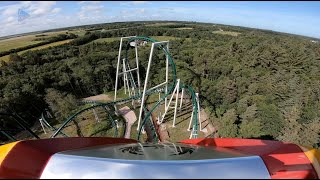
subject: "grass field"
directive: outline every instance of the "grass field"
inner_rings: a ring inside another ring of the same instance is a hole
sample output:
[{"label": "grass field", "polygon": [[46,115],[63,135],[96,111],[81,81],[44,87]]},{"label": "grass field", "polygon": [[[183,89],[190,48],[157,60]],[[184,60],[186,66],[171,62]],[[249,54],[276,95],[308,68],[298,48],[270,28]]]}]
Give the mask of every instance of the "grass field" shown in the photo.
[{"label": "grass field", "polygon": [[216,34],[227,35],[234,36],[235,37],[241,34],[242,33],[237,32],[227,31],[214,31],[212,32]]},{"label": "grass field", "polygon": [[40,46],[26,50],[20,52],[17,54],[21,54],[27,51],[32,50],[37,50],[46,48],[51,47],[52,47],[64,44],[69,42],[73,40],[72,39],[68,39],[66,40],[60,41],[48,44],[41,46]]},{"label": "grass field", "polygon": [[166,26],[171,25],[175,25],[178,23],[153,23],[155,24],[150,24],[144,25],[148,27],[149,25],[149,27],[156,26]]},{"label": "grass field", "polygon": [[194,28],[188,27],[182,27],[180,28],[176,28],[174,29],[183,30],[192,30]]},{"label": "grass field", "polygon": [[67,32],[75,34],[79,36],[83,36],[85,34],[85,30],[70,30]]},{"label": "grass field", "polygon": [[34,35],[27,35],[29,36],[18,37],[9,39],[1,40],[0,43],[0,52],[7,51],[12,49],[26,46],[39,43],[41,41],[31,41],[35,38]]},{"label": "grass field", "polygon": [[[19,56],[20,55],[25,52],[31,50],[31,51],[33,50],[37,50],[46,48],[60,45],[70,42],[73,39],[67,39],[69,40],[60,41],[52,43],[37,47],[33,48],[18,52]],[[0,60],[7,61],[5,62],[9,61],[9,55],[5,55],[7,56],[0,57]]]},{"label": "grass field", "polygon": [[105,42],[120,41],[120,37],[118,38],[119,37],[115,38],[102,38],[94,40],[93,42],[100,43]]},{"label": "grass field", "polygon": [[[115,37],[111,38],[103,38],[94,40],[93,42],[99,43],[104,42],[120,41],[120,37]],[[177,39],[177,37],[167,36],[150,36],[150,37],[159,41],[173,40]]]},{"label": "grass field", "polygon": [[179,39],[177,37],[169,36],[150,36],[150,37],[159,41],[174,40]]},{"label": "grass field", "polygon": [[59,34],[65,34],[66,32],[71,33],[73,33],[80,36],[84,35],[85,31],[83,30],[73,30],[69,31],[65,30],[66,31],[49,32],[23,36],[19,37],[12,38],[1,40],[0,41],[0,52],[7,51],[13,49],[30,45],[39,43],[43,41],[32,41],[35,39],[41,37],[35,37],[38,35],[42,35],[40,34],[47,35],[40,38],[47,38],[55,36]]}]

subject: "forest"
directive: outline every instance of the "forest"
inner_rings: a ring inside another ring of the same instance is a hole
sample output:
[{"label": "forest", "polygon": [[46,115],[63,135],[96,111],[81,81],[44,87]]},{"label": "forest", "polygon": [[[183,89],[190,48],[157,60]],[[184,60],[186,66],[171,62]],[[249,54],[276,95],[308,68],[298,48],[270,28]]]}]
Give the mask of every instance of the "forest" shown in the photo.
[{"label": "forest", "polygon": [[[69,43],[49,48],[25,52],[19,56],[13,49],[10,53],[9,62],[1,61],[0,68],[0,112],[16,114],[27,122],[30,126],[36,122],[44,109],[49,108],[59,121],[63,121],[79,108],[79,99],[107,92],[114,90],[116,66],[120,37],[133,35],[175,37],[170,42],[170,52],[177,66],[177,72],[183,83],[192,85],[200,95],[201,105],[209,115],[211,121],[217,129],[218,137],[258,138],[285,141],[307,146],[320,147],[320,43],[311,42],[312,38],[264,30],[216,24],[189,22],[142,22],[114,23],[86,26],[86,33],[82,36],[76,37],[73,33],[59,38],[64,39],[73,38]],[[16,124],[9,118],[5,116],[0,116],[0,127],[6,129],[14,128]],[[143,61],[140,65],[141,72],[146,70],[148,54],[139,58]],[[119,38],[114,41],[94,41],[103,38]],[[221,32],[236,32],[236,35],[229,35]],[[165,66],[157,65],[160,73]],[[150,79],[156,82],[158,78]],[[58,40],[53,38],[49,42]]]}]

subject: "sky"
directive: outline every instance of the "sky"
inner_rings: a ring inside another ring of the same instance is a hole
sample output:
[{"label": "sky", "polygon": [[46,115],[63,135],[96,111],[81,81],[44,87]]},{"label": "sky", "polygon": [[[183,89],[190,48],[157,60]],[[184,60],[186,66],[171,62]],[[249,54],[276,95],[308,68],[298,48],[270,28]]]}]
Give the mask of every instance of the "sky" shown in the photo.
[{"label": "sky", "polygon": [[[55,1],[0,1],[0,37],[3,36],[29,32],[81,25],[103,23],[113,22],[163,20],[191,21],[215,23],[265,29],[320,38],[320,2],[314,1]],[[19,21],[18,14],[19,9],[29,14],[29,16]]]}]

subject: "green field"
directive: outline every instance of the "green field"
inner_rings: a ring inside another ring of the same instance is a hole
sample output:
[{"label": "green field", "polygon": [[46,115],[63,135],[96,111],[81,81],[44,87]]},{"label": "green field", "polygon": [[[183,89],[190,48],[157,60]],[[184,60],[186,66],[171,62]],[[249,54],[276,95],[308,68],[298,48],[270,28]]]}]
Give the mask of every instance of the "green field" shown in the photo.
[{"label": "green field", "polygon": [[118,37],[116,38],[102,38],[94,40],[93,42],[99,43],[106,42],[119,41],[120,40],[120,36],[118,39]]},{"label": "green field", "polygon": [[86,31],[83,29],[72,29],[74,30],[69,30],[66,32],[71,33],[78,35],[79,36],[83,36],[84,35]]},{"label": "green field", "polygon": [[[47,38],[55,36],[59,34],[64,34],[68,31],[56,31],[58,32],[53,32],[43,33],[18,37],[8,39],[0,40],[0,52],[7,51],[13,49],[30,45],[39,43],[43,41],[34,41],[34,39],[39,38]],[[69,31],[70,33],[74,33],[74,34],[78,33],[81,34],[81,32],[75,31]],[[35,37],[38,35],[47,35],[45,36],[39,37]]]},{"label": "green field", "polygon": [[160,26],[164,26],[175,25],[178,23],[174,23],[170,22],[171,23],[157,23],[144,25],[148,27],[149,25],[149,27]]},{"label": "green field", "polygon": [[180,38],[169,36],[150,36],[150,37],[159,41],[174,40],[178,39]]},{"label": "green field", "polygon": [[236,37],[237,36],[241,34],[242,33],[230,31],[213,31],[214,34],[228,35]]},{"label": "green field", "polygon": [[[67,39],[69,40],[65,40],[52,43],[40,46],[33,48],[18,52],[19,56],[20,55],[25,52],[31,50],[31,51],[33,50],[37,50],[46,48],[60,45],[67,43],[71,41],[71,39]],[[0,57],[0,60],[7,61],[5,62],[9,61],[9,56],[11,55],[5,55],[7,56]]]},{"label": "green field", "polygon": [[21,54],[27,51],[32,50],[37,50],[46,48],[51,47],[52,47],[64,44],[69,42],[73,40],[72,39],[68,39],[66,40],[60,41],[48,44],[41,46],[36,47],[26,50],[20,52],[17,54]]},{"label": "green field", "polygon": [[[178,39],[176,38],[178,37],[166,36],[150,36],[150,37],[159,41],[174,40]],[[118,37],[114,38],[103,38],[94,40],[93,42],[99,43],[103,42],[107,42],[120,41],[120,38],[122,37]]]},{"label": "green field", "polygon": [[188,27],[182,27],[180,28],[176,28],[174,29],[183,30],[192,30],[194,28]]},{"label": "green field", "polygon": [[0,52],[2,52],[7,51],[12,49],[26,46],[38,43],[42,41],[33,41],[31,40],[35,39],[34,35],[27,35],[29,36],[18,37],[9,39],[1,40],[0,43]]}]

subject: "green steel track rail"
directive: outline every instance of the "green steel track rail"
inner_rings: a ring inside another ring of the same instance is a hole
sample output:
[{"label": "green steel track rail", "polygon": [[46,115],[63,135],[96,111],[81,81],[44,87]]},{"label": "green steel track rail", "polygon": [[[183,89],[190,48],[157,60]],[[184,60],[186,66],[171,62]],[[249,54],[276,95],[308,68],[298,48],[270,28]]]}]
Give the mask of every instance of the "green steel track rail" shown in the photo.
[{"label": "green steel track rail", "polygon": [[[41,116],[41,117],[44,123],[48,126],[50,130],[54,132],[58,130],[58,129],[50,125],[44,115],[42,111]],[[69,137],[61,131],[60,133],[65,137]]]}]

